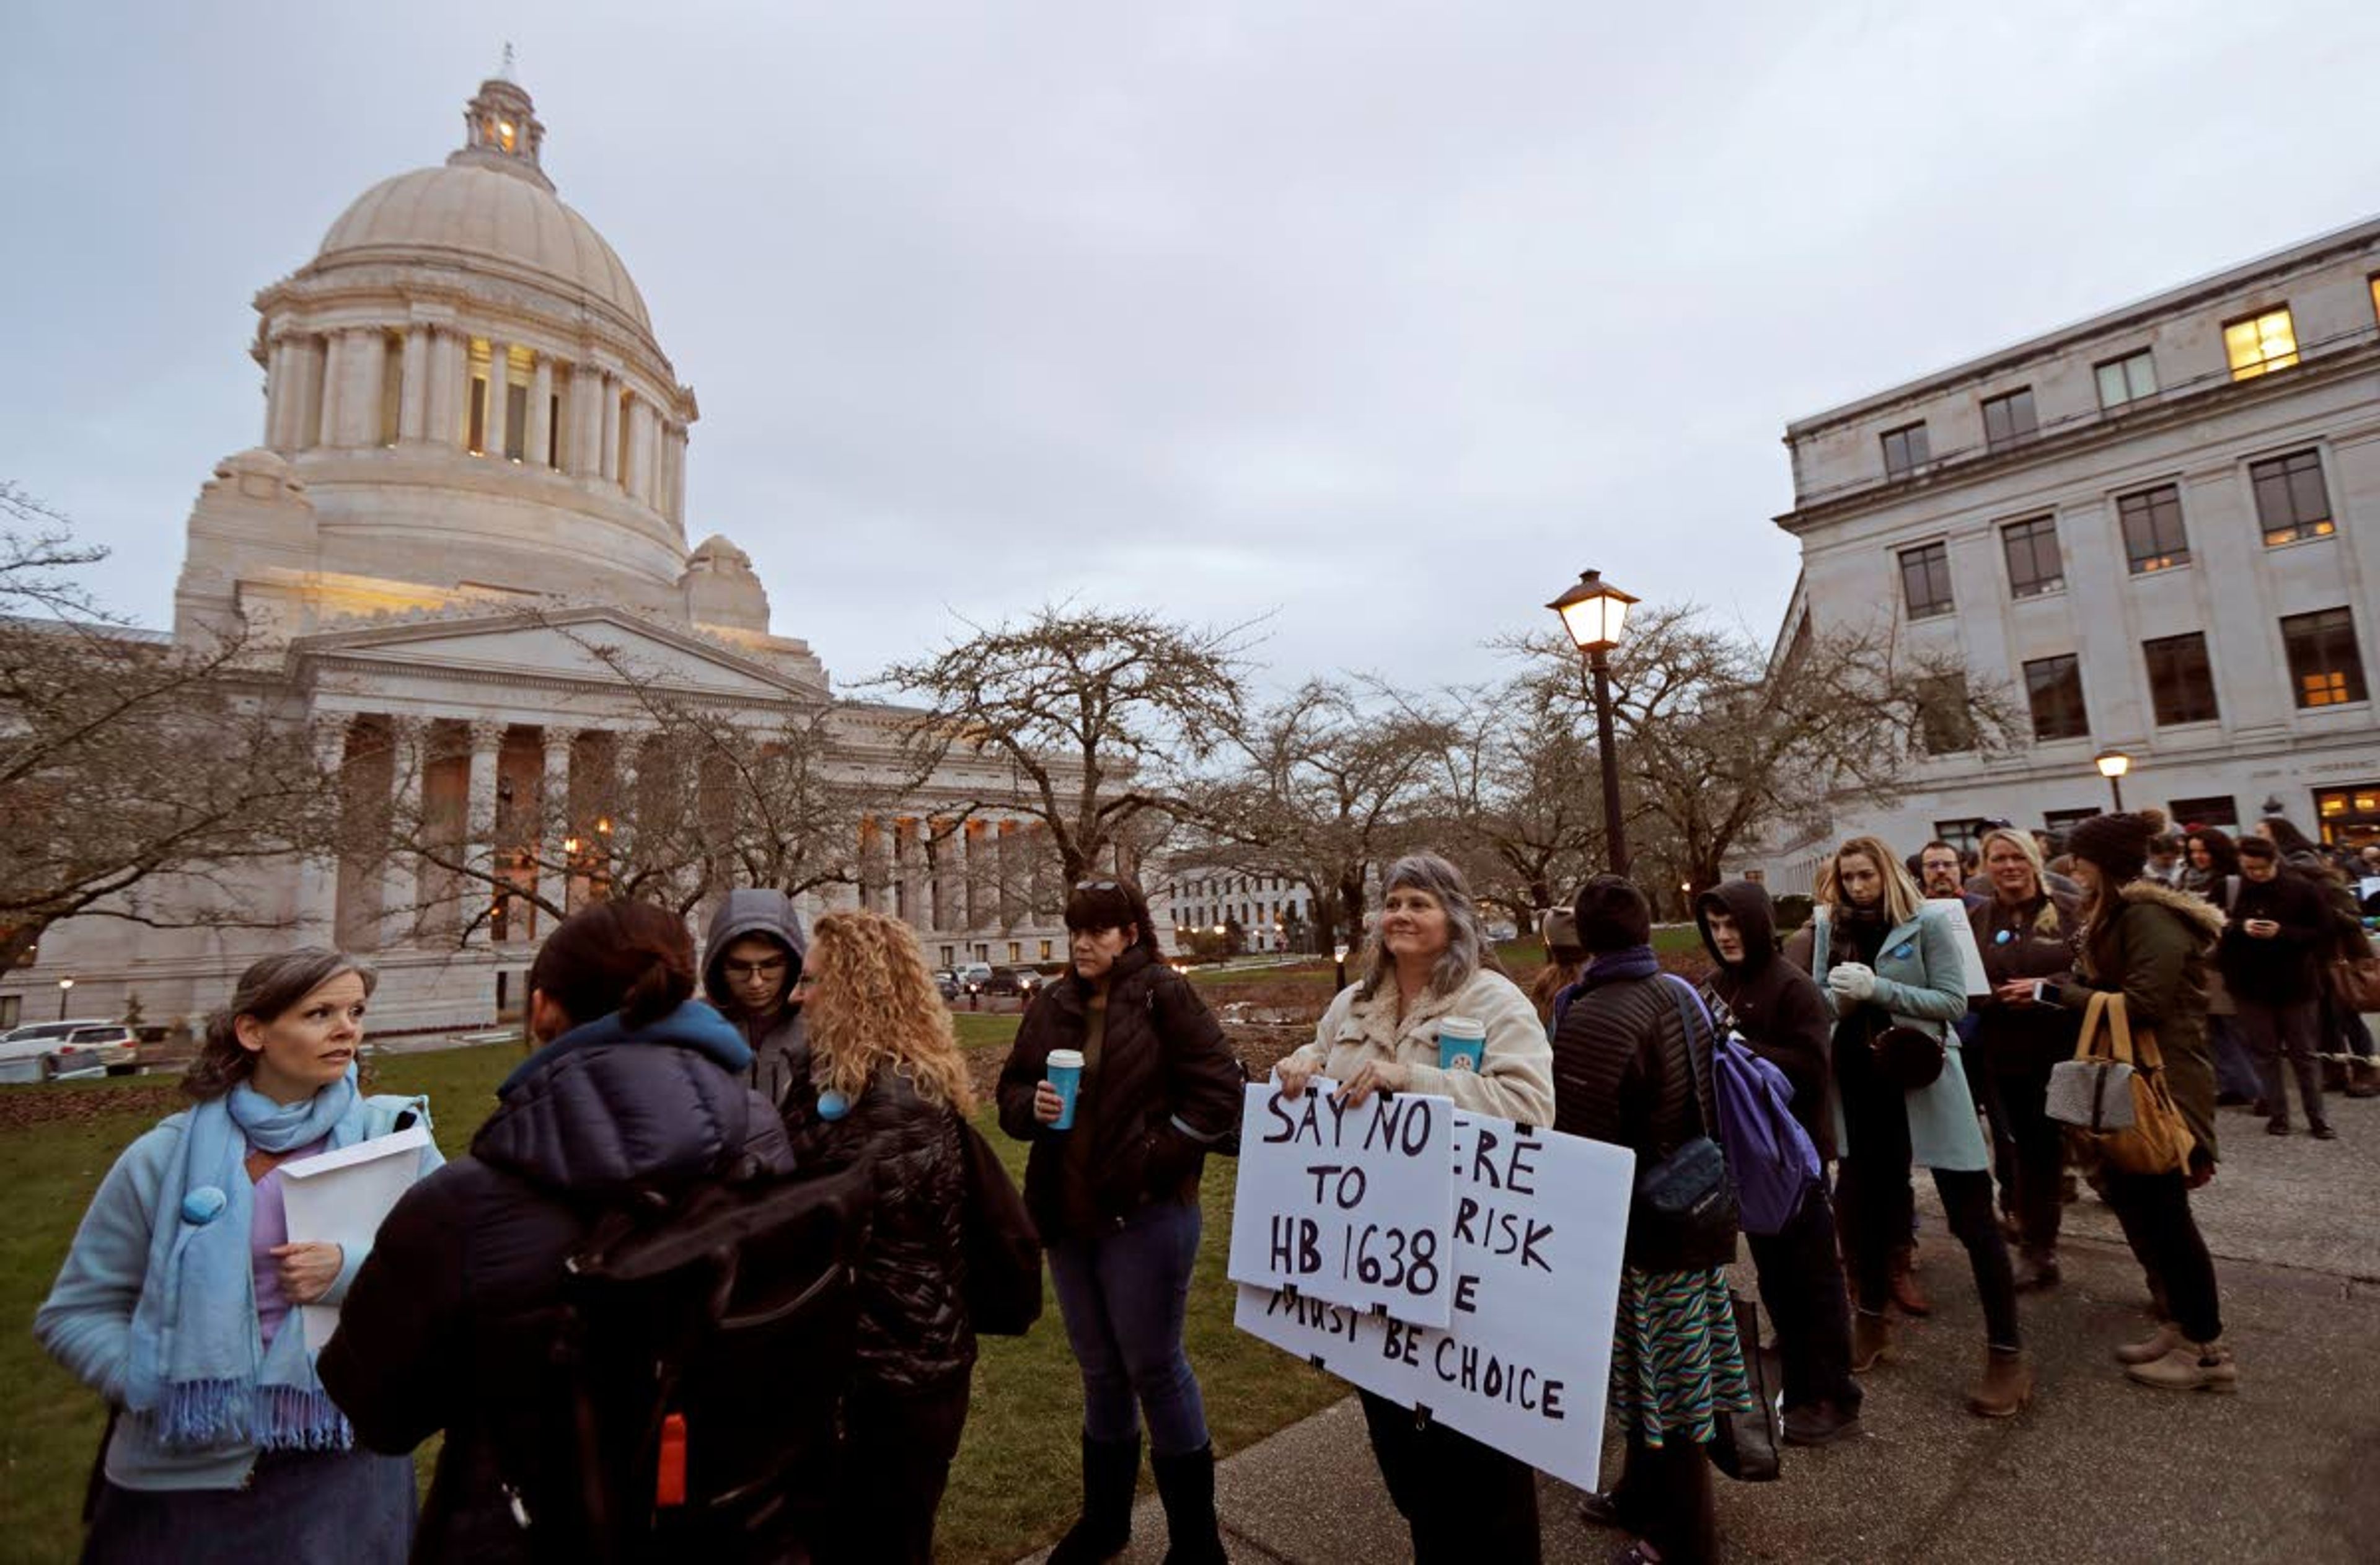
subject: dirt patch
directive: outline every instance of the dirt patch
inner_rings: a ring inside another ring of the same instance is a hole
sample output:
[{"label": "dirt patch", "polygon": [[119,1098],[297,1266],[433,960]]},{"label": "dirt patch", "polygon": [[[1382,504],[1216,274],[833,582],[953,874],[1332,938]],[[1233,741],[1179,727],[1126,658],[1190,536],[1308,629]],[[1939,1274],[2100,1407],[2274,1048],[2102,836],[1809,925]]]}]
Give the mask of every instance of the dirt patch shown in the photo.
[{"label": "dirt patch", "polygon": [[51,1124],[91,1122],[131,1113],[157,1119],[189,1105],[175,1081],[124,1087],[30,1086],[0,1091],[0,1134]]}]

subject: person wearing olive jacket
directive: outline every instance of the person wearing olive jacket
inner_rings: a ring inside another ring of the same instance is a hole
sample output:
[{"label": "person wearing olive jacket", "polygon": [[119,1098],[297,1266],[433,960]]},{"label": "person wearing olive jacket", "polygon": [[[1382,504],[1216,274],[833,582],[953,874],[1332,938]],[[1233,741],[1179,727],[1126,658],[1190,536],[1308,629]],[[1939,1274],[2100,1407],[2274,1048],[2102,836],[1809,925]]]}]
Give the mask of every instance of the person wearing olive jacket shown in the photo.
[{"label": "person wearing olive jacket", "polygon": [[[1816,915],[1788,953],[1805,952],[1807,968],[1832,994],[1840,1020],[1832,1042],[1843,1191],[1850,1216],[1856,1311],[1852,1334],[1852,1370],[1863,1374],[1893,1351],[1888,1317],[1892,1255],[1912,1229],[1910,1174],[1913,1163],[1930,1168],[1949,1227],[1967,1251],[1985,1324],[1985,1372],[1968,1399],[1969,1411],[1985,1417],[2012,1416],[2032,1399],[2033,1370],[2022,1352],[2010,1257],[1993,1207],[1988,1151],[1958,1052],[1961,1043],[1950,1024],[1967,1012],[1963,964],[1949,920],[1964,915],[1955,904],[1925,902],[1899,860],[1875,837],[1855,837],[1844,843],[1819,870]],[[1938,1073],[1925,1085],[1906,1088],[1880,1067],[1875,1046],[1893,1028],[1908,1028],[1940,1042],[1946,1054]]]},{"label": "person wearing olive jacket", "polygon": [[[1044,1240],[1058,1303],[1084,1382],[1083,1512],[1050,1557],[1054,1565],[1106,1560],[1128,1543],[1144,1418],[1175,1562],[1224,1559],[1213,1506],[1213,1456],[1199,1387],[1183,1347],[1185,1305],[1202,1224],[1197,1188],[1207,1149],[1239,1126],[1245,1075],[1214,1017],[1188,982],[1160,961],[1145,897],[1129,880],[1094,880],[1076,884],[1064,909],[1074,970],[1033,1001],[996,1086],[1001,1123],[1010,1135],[1031,1141],[1024,1196]],[[1063,1103],[1045,1077],[1052,1049],[1079,1050],[1083,1062],[1071,1127],[1056,1129]]]},{"label": "person wearing olive jacket", "polygon": [[2198,899],[2142,879],[2151,831],[2137,815],[2107,815],[2078,824],[2069,843],[2083,888],[2082,952],[2074,977],[2060,993],[2060,1002],[2081,1013],[2096,990],[2122,994],[2130,1025],[2155,1031],[2165,1086],[2194,1141],[2186,1171],[2143,1175],[2105,1169],[2101,1186],[2167,1316],[2151,1338],[2116,1351],[2131,1379],[2160,1389],[2227,1391],[2237,1389],[2238,1368],[2223,1341],[2216,1268],[2190,1207],[2189,1192],[2213,1179],[2216,1161],[2215,1066],[2206,1034],[2206,967],[2223,921],[2220,914]]}]

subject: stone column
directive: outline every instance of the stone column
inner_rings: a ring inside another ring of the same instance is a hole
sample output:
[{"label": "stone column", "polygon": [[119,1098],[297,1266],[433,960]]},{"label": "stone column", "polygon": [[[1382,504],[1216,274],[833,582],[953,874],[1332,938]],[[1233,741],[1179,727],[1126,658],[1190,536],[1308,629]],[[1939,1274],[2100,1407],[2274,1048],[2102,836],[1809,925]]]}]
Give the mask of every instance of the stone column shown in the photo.
[{"label": "stone column", "polygon": [[461,418],[456,400],[460,373],[455,365],[459,339],[451,328],[426,324],[418,329],[424,337],[427,364],[425,374],[423,438],[428,443],[452,448],[458,443]]},{"label": "stone column", "polygon": [[428,414],[432,329],[427,325],[414,324],[404,334],[401,367],[398,436],[400,443],[418,443],[423,440],[429,421]]},{"label": "stone column", "polygon": [[339,330],[324,334],[319,375],[319,414],[312,443],[336,447],[344,444],[346,361],[346,334]]},{"label": "stone column", "polygon": [[377,328],[357,328],[346,331],[343,362],[346,382],[340,396],[344,421],[342,444],[351,448],[378,447],[382,421],[381,400],[384,385],[386,343],[384,334]]},{"label": "stone column", "polygon": [[485,455],[492,459],[503,459],[506,451],[506,417],[508,406],[509,345],[491,338],[483,440]]},{"label": "stone column", "polygon": [[[423,782],[428,723],[419,717],[402,716],[390,719],[392,778],[390,798],[391,839],[422,831]],[[390,849],[382,872],[379,943],[382,950],[410,944],[422,918],[420,862],[411,854]]]},{"label": "stone column", "polygon": [[[334,850],[298,861],[295,939],[298,944],[326,946],[337,945],[339,884],[341,876],[341,855]],[[350,722],[346,714],[335,714],[318,720],[311,735],[315,764],[326,785],[336,791],[344,772]]]},{"label": "stone column", "polygon": [[682,528],[686,521],[686,461],[689,435],[688,427],[681,423],[674,426],[671,436],[670,481],[668,494],[668,515],[671,520]]},{"label": "stone column", "polygon": [[660,458],[662,447],[661,420],[658,408],[650,404],[640,404],[641,438],[639,443],[639,464],[638,497],[648,508],[659,509],[661,491]]},{"label": "stone column", "polygon": [[552,416],[552,401],[553,394],[552,365],[549,356],[540,353],[535,356],[528,395],[527,436],[524,459],[528,464],[541,468],[551,468],[554,430]]},{"label": "stone column", "polygon": [[645,444],[644,434],[648,404],[632,391],[625,403],[626,416],[621,436],[617,479],[625,493],[632,500],[641,499],[645,484]]},{"label": "stone column", "polygon": [[571,376],[571,437],[567,448],[568,470],[575,478],[592,478],[600,475],[602,444],[601,425],[603,374],[593,363],[582,361],[573,366]]},{"label": "stone column", "polygon": [[[468,726],[469,750],[466,818],[467,865],[494,874],[498,849],[495,834],[499,754],[506,725],[499,722],[475,721]],[[466,876],[463,884],[462,927],[467,929],[466,943],[475,947],[492,944],[492,921],[481,916],[500,892],[487,882]]]},{"label": "stone column", "polygon": [[600,413],[599,447],[601,454],[599,476],[609,481],[618,482],[621,476],[620,424],[617,378],[607,370],[601,373],[600,391]]},{"label": "stone column", "polygon": [[288,379],[289,346],[286,337],[277,334],[269,338],[267,346],[265,416],[262,443],[269,448],[285,449],[285,431],[288,419],[289,391]]},{"label": "stone column", "polygon": [[[570,878],[564,843],[572,830],[568,813],[571,756],[577,731],[548,725],[541,734],[542,769],[534,837],[540,862],[539,894],[547,904],[567,910]],[[535,920],[534,934],[541,939],[559,918],[540,908]]]}]

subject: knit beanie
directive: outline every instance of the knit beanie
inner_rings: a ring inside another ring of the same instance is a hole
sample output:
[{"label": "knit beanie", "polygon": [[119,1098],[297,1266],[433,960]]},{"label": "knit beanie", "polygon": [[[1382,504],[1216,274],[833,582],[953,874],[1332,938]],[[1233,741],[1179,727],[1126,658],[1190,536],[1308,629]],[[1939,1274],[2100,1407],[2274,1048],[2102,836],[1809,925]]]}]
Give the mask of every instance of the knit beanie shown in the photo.
[{"label": "knit beanie", "polygon": [[1564,952],[1576,952],[1582,949],[1574,916],[1569,908],[1551,908],[1544,911],[1540,919],[1539,931],[1549,956]]},{"label": "knit beanie", "polygon": [[1580,889],[1572,904],[1579,945],[1587,952],[1596,955],[1650,944],[1651,920],[1649,904],[1641,891],[1626,878],[1604,874],[1588,880]]},{"label": "knit beanie", "polygon": [[2135,813],[2097,815],[2074,826],[2067,836],[2064,846],[2068,853],[2096,867],[2111,886],[2119,886],[2139,878],[2145,867],[2152,833],[2150,823]]}]

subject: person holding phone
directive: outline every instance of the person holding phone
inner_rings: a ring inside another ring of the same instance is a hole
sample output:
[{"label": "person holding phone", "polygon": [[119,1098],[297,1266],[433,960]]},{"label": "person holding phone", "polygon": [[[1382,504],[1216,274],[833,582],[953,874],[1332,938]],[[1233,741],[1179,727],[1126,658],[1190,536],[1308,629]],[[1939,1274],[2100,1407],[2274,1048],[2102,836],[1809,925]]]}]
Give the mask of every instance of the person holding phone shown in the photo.
[{"label": "person holding phone", "polygon": [[2282,873],[2279,849],[2269,840],[2254,836],[2240,843],[2240,878],[2228,888],[2228,922],[2218,948],[2217,962],[2236,1011],[2236,1021],[2260,1074],[2270,1134],[2287,1135],[2291,1129],[2283,1062],[2296,1077],[2309,1132],[2315,1139],[2333,1139],[2336,1134],[2325,1114],[2319,1067],[2314,1059],[2321,975],[2315,958],[2330,939],[2328,911],[2321,892],[2299,876]]}]

